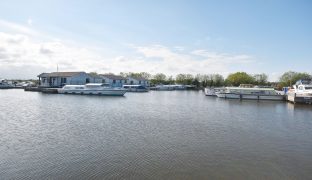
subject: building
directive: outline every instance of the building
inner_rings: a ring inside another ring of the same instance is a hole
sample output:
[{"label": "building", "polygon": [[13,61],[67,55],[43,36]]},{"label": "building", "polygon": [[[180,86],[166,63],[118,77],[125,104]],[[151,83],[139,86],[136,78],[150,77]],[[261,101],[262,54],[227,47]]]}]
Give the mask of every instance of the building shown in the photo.
[{"label": "building", "polygon": [[39,82],[39,86],[42,87],[61,87],[65,85],[82,85],[88,83],[98,83],[102,82],[102,81],[101,77],[93,75],[88,74],[85,72],[54,72],[50,73],[43,73],[39,75],[38,74]]},{"label": "building", "polygon": [[146,78],[136,77],[128,77],[127,80],[127,84],[132,85],[141,85],[145,87],[149,87],[150,85],[149,80],[145,79]]},{"label": "building", "polygon": [[99,76],[103,79],[102,83],[106,83],[110,84],[111,87],[121,87],[125,84],[127,84],[127,79],[121,76],[109,74],[104,74]]}]

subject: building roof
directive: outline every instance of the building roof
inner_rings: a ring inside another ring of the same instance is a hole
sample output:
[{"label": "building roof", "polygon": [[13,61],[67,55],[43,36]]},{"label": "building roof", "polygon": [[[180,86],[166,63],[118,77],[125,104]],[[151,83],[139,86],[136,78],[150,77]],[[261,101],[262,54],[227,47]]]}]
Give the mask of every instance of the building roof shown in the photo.
[{"label": "building roof", "polygon": [[127,79],[121,76],[108,74],[103,74],[100,76],[102,76],[109,79],[116,80],[125,80]]},{"label": "building roof", "polygon": [[39,75],[37,76],[40,77],[69,77],[74,76],[81,73],[86,73],[84,72],[54,72],[50,73],[42,73]]},{"label": "building roof", "polygon": [[96,74],[88,73],[89,76],[95,78],[102,78],[100,75]]},{"label": "building roof", "polygon": [[149,81],[145,78],[141,77],[128,77],[134,79],[138,81]]}]

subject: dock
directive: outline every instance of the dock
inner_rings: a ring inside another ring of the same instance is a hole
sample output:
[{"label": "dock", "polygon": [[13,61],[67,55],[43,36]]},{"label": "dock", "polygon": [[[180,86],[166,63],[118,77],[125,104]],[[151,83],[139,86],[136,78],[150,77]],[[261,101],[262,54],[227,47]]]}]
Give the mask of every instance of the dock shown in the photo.
[{"label": "dock", "polygon": [[287,100],[290,102],[295,103],[293,104],[299,103],[308,104],[312,104],[312,95],[302,95],[294,93],[289,93],[287,96]]},{"label": "dock", "polygon": [[57,94],[58,92],[58,88],[50,88],[34,87],[27,87],[23,90],[27,91],[38,92],[40,92],[48,94]]}]

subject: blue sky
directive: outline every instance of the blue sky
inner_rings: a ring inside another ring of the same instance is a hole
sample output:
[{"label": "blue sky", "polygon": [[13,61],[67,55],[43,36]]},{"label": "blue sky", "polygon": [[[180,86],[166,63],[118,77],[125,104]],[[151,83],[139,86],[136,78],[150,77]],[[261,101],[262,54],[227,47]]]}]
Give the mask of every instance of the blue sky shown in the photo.
[{"label": "blue sky", "polygon": [[10,0],[2,0],[0,10],[0,77],[9,78],[34,78],[40,72],[55,71],[57,63],[63,71],[74,71],[79,70],[118,73],[122,71],[147,71],[151,73],[163,72],[172,75],[180,73],[220,73],[226,75],[232,72],[243,71],[250,73],[267,73],[273,81],[284,72],[290,70],[312,73],[312,1],[268,0],[255,1],[239,0],[192,1],[176,0],[167,1],[135,0],[128,1],[114,0],[108,1],[47,0],[43,1],[35,0],[24,1]]}]

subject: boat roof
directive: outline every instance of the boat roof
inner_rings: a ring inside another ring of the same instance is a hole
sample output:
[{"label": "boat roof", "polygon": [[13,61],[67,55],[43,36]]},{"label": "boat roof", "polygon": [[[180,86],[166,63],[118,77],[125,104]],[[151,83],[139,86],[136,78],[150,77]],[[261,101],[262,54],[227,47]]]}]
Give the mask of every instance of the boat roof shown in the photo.
[{"label": "boat roof", "polygon": [[141,85],[123,85],[123,86],[136,87],[143,86]]},{"label": "boat roof", "polygon": [[257,87],[249,88],[235,87],[226,87],[227,89],[240,90],[274,90],[274,88],[261,88]]},{"label": "boat roof", "polygon": [[98,86],[109,85],[109,83],[90,83],[86,84],[86,86]]},{"label": "boat roof", "polygon": [[296,84],[297,85],[312,85],[312,80],[310,79],[301,79],[297,81]]}]

